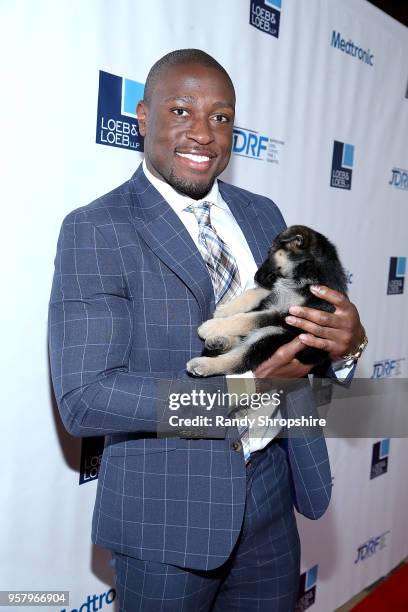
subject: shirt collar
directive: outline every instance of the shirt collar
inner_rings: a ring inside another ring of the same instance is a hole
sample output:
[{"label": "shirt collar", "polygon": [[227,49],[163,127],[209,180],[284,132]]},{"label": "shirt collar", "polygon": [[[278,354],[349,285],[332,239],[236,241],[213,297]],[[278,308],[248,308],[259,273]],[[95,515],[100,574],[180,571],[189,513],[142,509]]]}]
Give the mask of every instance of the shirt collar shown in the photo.
[{"label": "shirt collar", "polygon": [[201,200],[195,200],[176,191],[171,185],[156,177],[148,170],[145,159],[143,159],[142,168],[146,177],[163,197],[171,206],[178,213],[182,211],[191,204],[204,201],[217,206],[225,210],[229,210],[219,191],[218,180],[216,179],[210,191]]}]

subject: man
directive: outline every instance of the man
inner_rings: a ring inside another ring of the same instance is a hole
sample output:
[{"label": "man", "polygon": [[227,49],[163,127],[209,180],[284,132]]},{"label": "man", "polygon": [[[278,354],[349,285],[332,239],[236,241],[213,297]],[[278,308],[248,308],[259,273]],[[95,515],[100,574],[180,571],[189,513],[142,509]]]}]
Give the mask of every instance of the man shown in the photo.
[{"label": "man", "polygon": [[[230,298],[234,291],[252,286],[254,272],[263,260],[275,235],[286,226],[278,209],[270,200],[214,179],[227,167],[231,151],[236,93],[227,72],[203,51],[184,49],[167,54],[153,66],[147,78],[144,97],[137,109],[140,132],[144,136],[145,160],[128,182],[87,206],[72,212],[64,221],[60,235],[50,307],[50,351],[53,381],[61,416],[68,431],[77,436],[106,435],[93,521],[93,542],[113,551],[121,610],[263,610],[287,612],[294,608],[299,574],[299,542],[292,504],[309,518],[319,518],[330,499],[331,476],[323,437],[287,439],[284,451],[272,433],[259,441],[232,427],[220,438],[203,435],[198,438],[157,438],[158,408],[164,389],[191,389],[199,383],[186,374],[185,363],[202,352],[202,343],[195,330],[213,314],[215,303]],[[326,288],[317,288],[320,296],[337,306],[333,315],[305,308],[297,309],[290,322],[306,333],[280,349],[254,372],[257,378],[303,378],[311,371],[295,358],[305,344],[327,349],[333,361],[356,350],[364,335],[356,308],[343,296]],[[294,415],[315,413],[308,381],[287,396],[287,411]],[[207,382],[213,389],[226,387],[225,377],[214,377]]]}]

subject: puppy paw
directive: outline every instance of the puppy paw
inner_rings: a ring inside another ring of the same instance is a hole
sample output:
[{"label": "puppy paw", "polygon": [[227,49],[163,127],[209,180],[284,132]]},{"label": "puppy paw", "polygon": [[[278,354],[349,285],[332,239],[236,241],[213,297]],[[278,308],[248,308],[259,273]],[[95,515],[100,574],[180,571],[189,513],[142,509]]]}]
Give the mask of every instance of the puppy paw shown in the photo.
[{"label": "puppy paw", "polygon": [[213,315],[214,318],[224,318],[230,316],[230,314],[235,314],[231,312],[231,308],[229,304],[225,304],[225,305],[218,305]]},{"label": "puppy paw", "polygon": [[198,357],[192,359],[187,363],[186,368],[189,373],[195,376],[199,376],[203,377],[211,374],[211,358],[203,357]]},{"label": "puppy paw", "polygon": [[200,337],[205,340],[207,337],[219,335],[219,331],[220,323],[213,319],[211,319],[206,321],[201,325],[198,328],[197,332]]},{"label": "puppy paw", "polygon": [[224,352],[228,350],[232,347],[232,342],[230,337],[224,336],[214,336],[212,337],[208,337],[205,342],[205,346],[208,350],[213,351],[219,351]]}]

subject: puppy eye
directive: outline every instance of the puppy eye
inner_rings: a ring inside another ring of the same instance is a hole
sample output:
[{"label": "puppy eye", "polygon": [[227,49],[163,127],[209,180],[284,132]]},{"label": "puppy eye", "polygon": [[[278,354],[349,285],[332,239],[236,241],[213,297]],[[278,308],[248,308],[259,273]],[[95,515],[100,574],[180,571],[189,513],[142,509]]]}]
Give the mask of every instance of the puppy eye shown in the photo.
[{"label": "puppy eye", "polygon": [[294,241],[296,245],[296,246],[301,247],[303,246],[304,240],[302,235],[301,234],[297,234]]}]

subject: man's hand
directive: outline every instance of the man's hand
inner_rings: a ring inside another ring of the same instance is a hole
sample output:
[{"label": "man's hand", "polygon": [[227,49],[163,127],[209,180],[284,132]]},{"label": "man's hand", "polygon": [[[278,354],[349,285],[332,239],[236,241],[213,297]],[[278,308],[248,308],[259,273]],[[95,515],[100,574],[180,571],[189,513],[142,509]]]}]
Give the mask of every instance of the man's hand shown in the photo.
[{"label": "man's hand", "polygon": [[286,317],[286,322],[307,332],[306,334],[301,334],[298,338],[304,345],[318,348],[327,351],[331,360],[335,361],[350,353],[355,353],[364,336],[364,330],[360,320],[358,312],[354,304],[352,304],[346,295],[325,286],[312,287],[311,292],[318,297],[327,301],[335,306],[335,312],[331,314],[317,309],[311,308],[294,306],[289,309],[291,316]]},{"label": "man's hand", "polygon": [[313,366],[303,364],[296,358],[296,354],[304,348],[304,344],[297,337],[290,342],[281,346],[273,355],[258,366],[254,372],[255,379],[273,379],[271,378],[280,379],[287,378],[291,379],[303,377],[309,373]]}]

